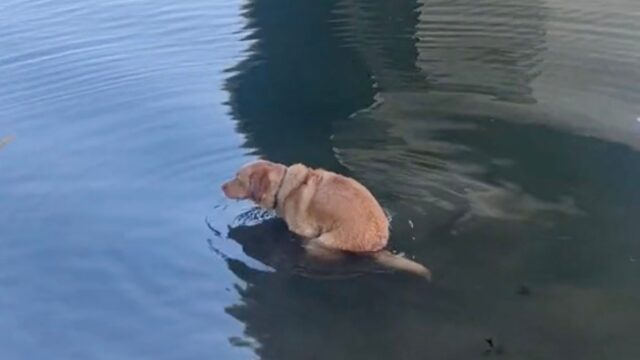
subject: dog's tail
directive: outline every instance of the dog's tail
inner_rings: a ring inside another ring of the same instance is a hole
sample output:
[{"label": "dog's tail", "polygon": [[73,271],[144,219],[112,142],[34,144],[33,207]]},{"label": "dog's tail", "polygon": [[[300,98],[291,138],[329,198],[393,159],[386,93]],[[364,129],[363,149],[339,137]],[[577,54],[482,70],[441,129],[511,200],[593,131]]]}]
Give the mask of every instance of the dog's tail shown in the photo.
[{"label": "dog's tail", "polygon": [[431,271],[423,265],[408,259],[400,255],[394,254],[387,250],[383,250],[374,253],[371,255],[376,262],[388,268],[402,271],[422,277],[431,282],[432,276]]}]

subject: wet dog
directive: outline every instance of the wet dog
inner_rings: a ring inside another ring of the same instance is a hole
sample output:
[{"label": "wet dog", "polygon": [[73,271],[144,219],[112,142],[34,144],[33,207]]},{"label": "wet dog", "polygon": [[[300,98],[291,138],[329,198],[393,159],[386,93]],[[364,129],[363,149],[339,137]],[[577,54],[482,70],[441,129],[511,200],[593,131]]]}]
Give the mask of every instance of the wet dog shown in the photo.
[{"label": "wet dog", "polygon": [[243,166],[232,180],[225,183],[222,187],[225,196],[232,199],[250,199],[262,208],[275,210],[276,214],[285,221],[290,231],[304,239],[304,247],[311,256],[327,260],[339,258],[345,252],[371,257],[377,262],[387,267],[415,274],[430,279],[432,274],[427,268],[415,262],[385,250],[389,236],[389,224],[386,215],[373,195],[361,184],[353,179],[321,169],[313,169],[301,164],[296,164],[288,167],[282,164],[259,160]]}]

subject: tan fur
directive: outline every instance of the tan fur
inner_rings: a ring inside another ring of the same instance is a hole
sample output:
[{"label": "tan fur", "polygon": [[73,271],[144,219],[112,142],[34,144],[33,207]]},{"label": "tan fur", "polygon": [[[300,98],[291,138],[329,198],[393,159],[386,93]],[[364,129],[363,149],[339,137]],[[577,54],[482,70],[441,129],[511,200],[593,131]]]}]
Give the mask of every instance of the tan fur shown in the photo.
[{"label": "tan fur", "polygon": [[316,249],[320,246],[328,250],[343,251],[371,256],[383,265],[427,277],[430,272],[421,265],[383,250],[387,244],[389,236],[389,225],[387,217],[376,199],[363,185],[352,179],[326,170],[309,168],[301,164],[297,164],[287,167],[283,165],[261,160],[243,166],[233,179],[223,185],[222,189],[227,197],[235,199],[250,199],[263,208],[274,209],[279,216],[284,219],[290,230],[306,239],[309,250]]},{"label": "tan fur", "polygon": [[389,268],[395,269],[415,274],[424,278],[430,281],[432,277],[431,271],[422,265],[416,262],[410,260],[401,256],[394,254],[386,250],[382,250],[375,253],[371,255],[378,263],[383,265]]}]

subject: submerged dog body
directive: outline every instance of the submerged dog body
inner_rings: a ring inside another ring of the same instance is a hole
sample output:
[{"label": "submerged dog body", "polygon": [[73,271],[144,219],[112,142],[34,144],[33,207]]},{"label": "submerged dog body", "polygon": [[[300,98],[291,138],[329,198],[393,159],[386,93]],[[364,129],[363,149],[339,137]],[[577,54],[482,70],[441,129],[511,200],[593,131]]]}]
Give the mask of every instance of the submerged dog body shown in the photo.
[{"label": "submerged dog body", "polygon": [[305,248],[316,255],[326,256],[337,251],[343,251],[371,256],[380,263],[386,266],[414,273],[429,278],[430,274],[429,270],[419,264],[384,250],[389,238],[389,224],[386,215],[372,194],[362,185],[353,179],[321,169],[312,169],[300,164],[289,166],[260,160],[243,166],[233,180],[224,184],[222,188],[226,196],[233,199],[249,199],[264,208],[274,210],[287,224],[290,230],[305,239]]}]

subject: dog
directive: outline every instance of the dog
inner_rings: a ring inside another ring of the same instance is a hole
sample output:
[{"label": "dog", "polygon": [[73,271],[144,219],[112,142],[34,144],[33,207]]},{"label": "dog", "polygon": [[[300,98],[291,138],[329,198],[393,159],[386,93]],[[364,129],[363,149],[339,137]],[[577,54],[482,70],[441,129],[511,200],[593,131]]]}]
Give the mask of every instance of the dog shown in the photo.
[{"label": "dog", "polygon": [[290,231],[304,239],[303,246],[311,256],[327,260],[340,258],[341,254],[348,253],[371,257],[377,262],[386,267],[407,272],[431,280],[431,271],[420,264],[385,250],[389,237],[389,224],[387,216],[375,198],[368,189],[354,179],[321,169],[313,169],[301,164],[289,166],[263,160],[258,160],[245,165],[236,173],[235,177],[222,185],[222,190],[227,198],[240,200],[249,199],[262,208],[275,210],[276,214],[285,221]]}]

